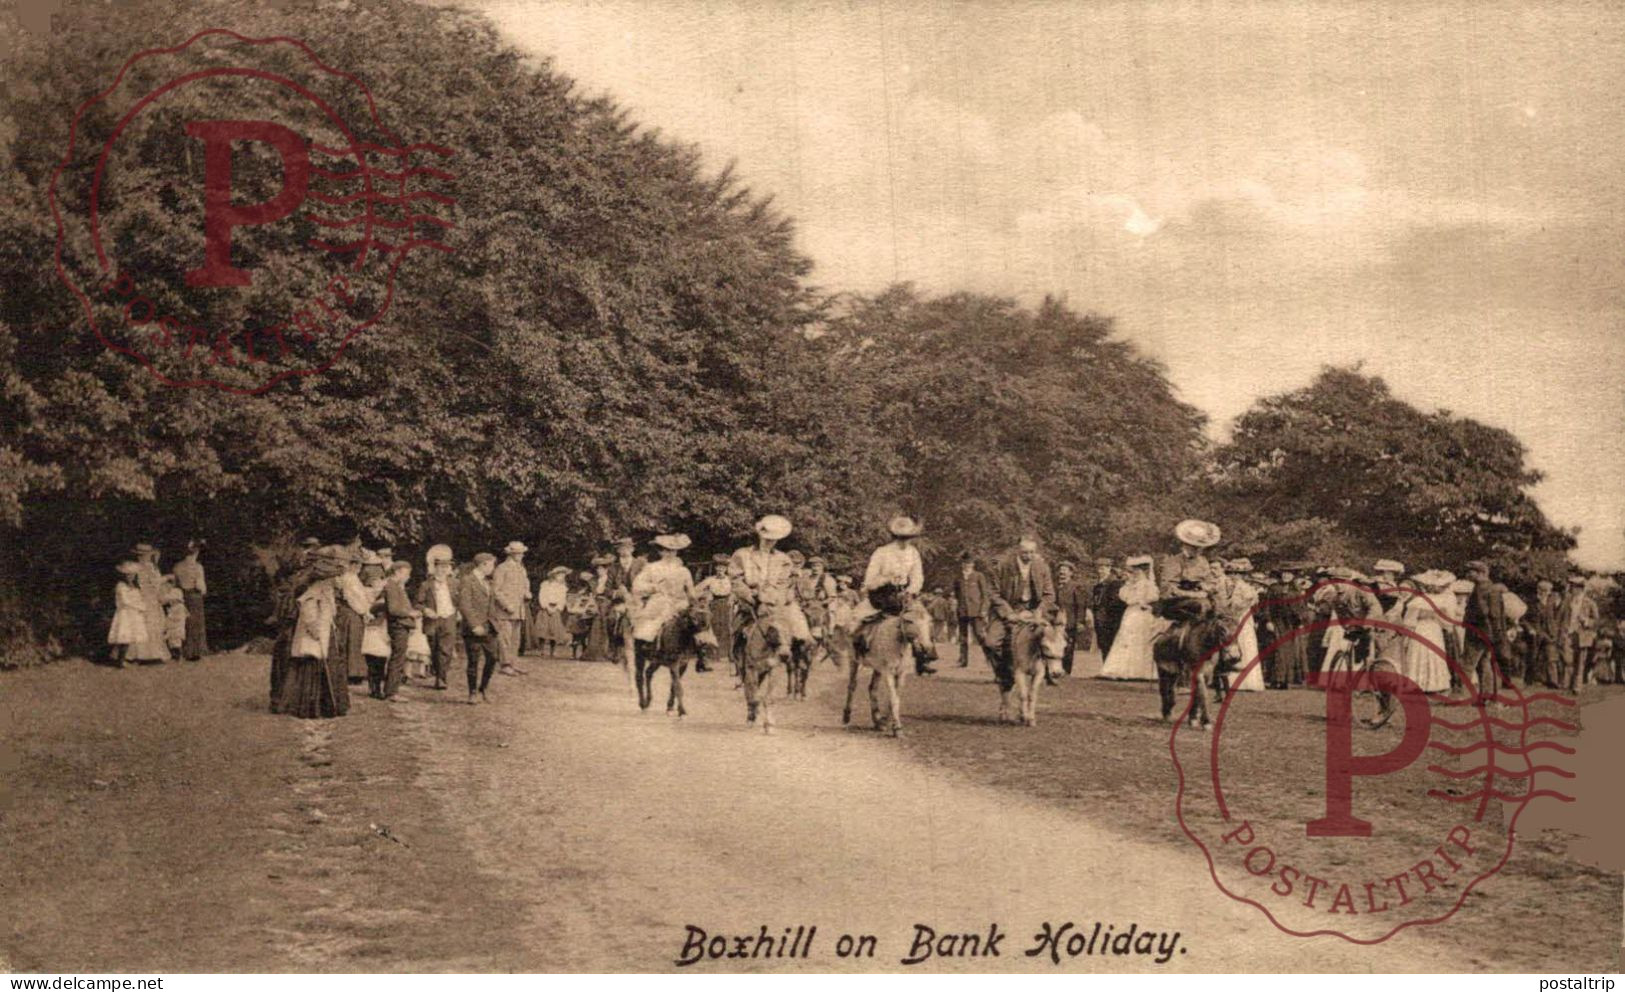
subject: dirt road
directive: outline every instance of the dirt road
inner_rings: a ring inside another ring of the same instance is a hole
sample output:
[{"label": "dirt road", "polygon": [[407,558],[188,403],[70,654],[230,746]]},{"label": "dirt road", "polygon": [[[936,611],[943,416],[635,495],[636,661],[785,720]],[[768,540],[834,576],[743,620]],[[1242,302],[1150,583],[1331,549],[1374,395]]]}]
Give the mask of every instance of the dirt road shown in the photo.
[{"label": "dirt road", "polygon": [[[411,689],[415,702],[400,707],[361,699],[346,719],[307,723],[264,712],[264,658],[221,656],[198,665],[115,671],[71,663],[6,678],[0,804],[9,856],[1,865],[0,953],[22,970],[424,971],[673,970],[692,927],[733,937],[817,926],[809,957],[703,961],[684,970],[896,970],[922,924],[941,934],[1004,932],[999,957],[929,959],[911,968],[957,970],[1464,970],[1476,960],[1450,941],[1406,932],[1377,950],[1287,937],[1215,891],[1203,863],[1188,849],[1105,825],[1127,823],[921,761],[920,740],[994,732],[945,722],[904,743],[840,727],[829,668],[818,673],[825,696],[785,707],[777,736],[747,730],[730,676],[691,675],[687,720],[640,712],[616,668],[527,658],[530,676],[497,679],[491,705],[467,707],[461,693]],[[1134,932],[1146,955],[1065,957],[1025,956],[1044,922]],[[837,957],[840,935],[875,935],[873,956]],[[1100,758],[1080,739],[1076,761],[1083,774]],[[937,694],[974,691],[980,707],[988,688],[942,684]],[[1026,747],[1013,727],[999,746]]]},{"label": "dirt road", "polygon": [[[690,677],[690,716],[680,721],[655,710],[640,715],[618,674],[602,666],[533,665],[531,677],[503,682],[503,695],[491,706],[428,705],[394,711],[421,743],[439,740],[422,772],[427,791],[443,798],[483,873],[530,903],[521,931],[521,968],[670,968],[681,955],[689,925],[728,935],[778,934],[802,924],[819,928],[812,958],[804,962],[732,960],[695,964],[693,969],[892,969],[909,955],[917,923],[945,933],[986,933],[993,922],[1009,933],[998,958],[927,960],[920,968],[1053,969],[1051,959],[1024,955],[1044,921],[1181,934],[1169,961],[1131,957],[1062,958],[1068,969],[1291,970],[1449,970],[1465,962],[1421,940],[1400,938],[1381,951],[1288,938],[1215,892],[1202,861],[914,764],[893,741],[842,728],[830,699],[787,706],[778,735],[747,731],[731,678],[718,674]],[[874,958],[843,961],[832,952],[841,933],[876,935]]]}]

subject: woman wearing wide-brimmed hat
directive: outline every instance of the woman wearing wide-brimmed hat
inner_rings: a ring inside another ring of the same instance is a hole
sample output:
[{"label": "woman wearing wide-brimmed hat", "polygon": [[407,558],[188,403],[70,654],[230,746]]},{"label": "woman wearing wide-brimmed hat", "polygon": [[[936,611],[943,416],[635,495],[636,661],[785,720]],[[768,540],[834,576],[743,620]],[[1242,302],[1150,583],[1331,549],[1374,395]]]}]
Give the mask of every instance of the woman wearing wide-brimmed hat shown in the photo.
[{"label": "woman wearing wide-brimmed hat", "polygon": [[590,581],[594,600],[594,612],[587,640],[584,661],[612,661],[612,649],[610,625],[614,618],[613,612],[617,590],[614,586],[611,570],[616,561],[615,555],[604,553],[590,559],[595,571]]},{"label": "woman wearing wide-brimmed hat", "polygon": [[132,647],[145,641],[147,634],[145,602],[137,585],[139,567],[134,561],[122,561],[116,567],[119,578],[114,590],[115,612],[108,632],[109,656],[112,663],[121,668],[125,666],[125,660]]},{"label": "woman wearing wide-brimmed hat", "polygon": [[335,651],[334,636],[342,598],[339,585],[354,567],[354,555],[346,548],[334,545],[322,548],[315,554],[305,575],[308,582],[297,596],[298,610],[288,637],[288,667],[273,705],[274,711],[301,718],[330,718],[345,715],[349,708],[349,695],[343,654]]},{"label": "woman wearing wide-brimmed hat", "polygon": [[1151,554],[1129,557],[1126,562],[1128,573],[1118,591],[1118,597],[1125,606],[1123,616],[1100,674],[1103,679],[1156,681],[1157,673],[1152,650],[1152,640],[1164,625],[1153,615],[1152,610],[1160,595]]},{"label": "woman wearing wide-brimmed hat", "polygon": [[142,597],[146,636],[142,640],[131,645],[127,655],[128,660],[150,663],[170,661],[171,653],[167,643],[162,600],[163,590],[162,574],[158,566],[159,550],[149,543],[143,542],[136,545],[132,550],[138,570],[136,574],[136,585]]},{"label": "woman wearing wide-brimmed hat", "polygon": [[628,607],[634,641],[653,642],[667,620],[689,605],[694,596],[694,585],[691,572],[682,562],[680,555],[691,543],[689,536],[679,533],[657,535],[652,542],[659,550],[659,558],[638,570],[633,582]]},{"label": "woman wearing wide-brimmed hat", "polygon": [[565,609],[569,594],[566,578],[571,570],[565,566],[555,566],[549,570],[545,579],[537,586],[534,631],[534,640],[546,657],[555,657],[559,645],[569,645],[571,638],[565,622]]}]

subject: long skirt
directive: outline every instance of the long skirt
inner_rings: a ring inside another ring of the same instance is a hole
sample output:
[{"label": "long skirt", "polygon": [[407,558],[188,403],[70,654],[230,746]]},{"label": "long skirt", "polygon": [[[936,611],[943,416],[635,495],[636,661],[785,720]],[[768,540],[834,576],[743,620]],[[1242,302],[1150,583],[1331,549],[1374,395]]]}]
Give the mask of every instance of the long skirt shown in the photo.
[{"label": "long skirt", "polygon": [[[1266,664],[1269,669],[1266,679],[1271,685],[1283,686],[1303,683],[1308,669],[1308,638],[1304,636],[1295,636],[1278,643],[1267,659]],[[1281,634],[1280,629],[1273,634]]]},{"label": "long skirt", "polygon": [[522,609],[519,649],[520,653],[532,653],[540,650],[537,634],[536,612],[538,608],[533,601],[528,601]]},{"label": "long skirt", "polygon": [[551,642],[555,644],[568,644],[571,639],[571,632],[567,629],[562,611],[557,609],[539,607],[536,614],[535,637],[540,642]]},{"label": "long skirt", "polygon": [[279,632],[273,644],[271,652],[270,675],[269,711],[273,713],[281,712],[283,686],[290,666],[291,626],[286,625]]},{"label": "long skirt", "polygon": [[329,718],[346,715],[349,708],[347,681],[335,655],[330,652],[326,659],[303,656],[290,659],[287,675],[282,687],[279,712],[301,718]]},{"label": "long skirt", "polygon": [[187,613],[184,638],[182,646],[182,656],[187,659],[197,659],[209,653],[206,630],[205,609],[205,596],[195,591],[183,591],[184,601]]},{"label": "long skirt", "polygon": [[364,675],[365,669],[362,649],[366,626],[365,619],[341,600],[337,603],[329,653],[329,658],[333,660],[341,680],[347,684],[352,672],[358,679]]},{"label": "long skirt", "polygon": [[588,635],[584,660],[595,661],[610,661],[611,657],[610,624],[614,621],[606,602],[600,604],[600,608],[592,620]]}]

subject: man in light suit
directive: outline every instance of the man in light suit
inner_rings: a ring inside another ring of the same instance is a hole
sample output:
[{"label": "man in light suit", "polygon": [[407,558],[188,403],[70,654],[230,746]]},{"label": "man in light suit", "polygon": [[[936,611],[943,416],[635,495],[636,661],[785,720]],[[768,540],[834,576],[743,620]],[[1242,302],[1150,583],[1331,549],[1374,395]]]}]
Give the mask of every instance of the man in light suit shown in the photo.
[{"label": "man in light suit", "polygon": [[501,672],[506,675],[523,675],[527,673],[514,663],[521,649],[521,631],[524,617],[531,595],[529,578],[523,563],[528,547],[519,541],[511,541],[503,548],[506,559],[495,568],[493,585],[497,607],[496,620],[501,653]]}]

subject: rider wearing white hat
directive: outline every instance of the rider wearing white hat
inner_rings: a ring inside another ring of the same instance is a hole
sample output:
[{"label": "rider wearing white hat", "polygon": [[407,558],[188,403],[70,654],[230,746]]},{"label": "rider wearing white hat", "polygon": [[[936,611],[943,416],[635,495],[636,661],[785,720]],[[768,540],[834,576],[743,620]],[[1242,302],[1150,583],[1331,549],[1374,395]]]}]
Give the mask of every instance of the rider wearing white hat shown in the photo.
[{"label": "rider wearing white hat", "polygon": [[682,563],[680,552],[690,546],[690,539],[684,534],[658,535],[653,542],[660,550],[660,558],[640,569],[633,581],[629,606],[635,641],[653,642],[667,620],[688,606],[694,595],[694,585],[691,571]]},{"label": "rider wearing white hat", "polygon": [[735,622],[736,639],[743,634],[751,613],[758,613],[780,631],[781,637],[778,651],[786,657],[797,640],[806,645],[812,637],[805,615],[796,603],[792,582],[794,566],[790,558],[775,546],[793,530],[791,522],[779,514],[767,514],[756,522],[757,544],[735,550],[730,560],[729,575],[731,590],[740,613],[747,614]]},{"label": "rider wearing white hat", "polygon": [[[873,611],[862,617],[864,627],[884,616],[900,615],[923,589],[923,563],[918,550],[912,543],[923,531],[921,524],[913,518],[905,515],[898,515],[889,520],[888,527],[892,540],[876,549],[872,554],[865,572],[862,588]],[[918,674],[933,674],[928,658],[916,656],[916,670]]]},{"label": "rider wearing white hat", "polygon": [[1205,613],[1211,603],[1212,594],[1223,574],[1202,554],[1203,550],[1219,543],[1221,535],[1217,525],[1194,519],[1187,519],[1177,525],[1174,532],[1181,545],[1180,553],[1165,556],[1157,571],[1162,598],[1188,602],[1197,612]]}]

